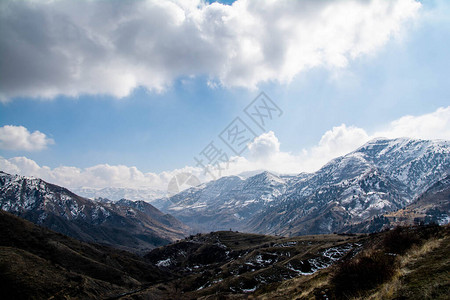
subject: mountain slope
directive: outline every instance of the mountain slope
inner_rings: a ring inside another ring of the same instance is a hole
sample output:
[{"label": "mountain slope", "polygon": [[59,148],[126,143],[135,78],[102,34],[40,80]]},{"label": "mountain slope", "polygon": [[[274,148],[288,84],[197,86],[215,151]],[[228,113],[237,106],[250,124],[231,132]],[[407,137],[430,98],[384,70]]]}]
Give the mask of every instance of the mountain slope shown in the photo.
[{"label": "mountain slope", "polygon": [[173,217],[165,215],[149,204],[144,202],[134,203],[123,200],[119,203],[100,203],[79,196],[64,188],[46,182],[40,179],[30,178],[15,175],[11,175],[0,172],[0,208],[29,220],[35,223],[81,240],[111,245],[134,251],[146,251],[155,247],[171,242],[184,236],[188,228]]},{"label": "mountain slope", "polygon": [[434,223],[442,225],[449,223],[450,219],[450,175],[449,175],[434,184],[407,206],[401,209],[378,216],[360,223],[348,225],[341,230],[344,232],[366,232],[366,233],[383,230],[396,227],[397,226],[406,226],[417,225],[423,223]]},{"label": "mountain slope", "polygon": [[364,235],[343,236],[335,235],[307,236],[287,238],[275,236],[241,233],[230,231],[220,231],[207,234],[197,234],[173,244],[152,250],[145,257],[164,270],[178,274],[183,274],[181,278],[165,285],[166,292],[159,290],[155,286],[132,295],[136,299],[145,298],[150,295],[155,298],[157,294],[165,293],[160,298],[168,299],[247,299],[248,294],[260,288],[264,289],[288,279],[315,273],[336,263],[344,257],[353,255],[361,250],[362,246],[367,240]]},{"label": "mountain slope", "polygon": [[[365,249],[355,256],[342,260],[340,264],[320,271],[312,275],[302,276],[287,280],[278,285],[273,285],[268,288],[258,290],[251,295],[258,299],[353,299],[357,300],[374,299],[448,299],[450,283],[450,278],[448,274],[450,259],[448,254],[450,250],[450,226],[421,226],[419,227],[410,227],[369,235],[370,242],[366,243]],[[401,243],[405,246],[401,252],[395,246]]]},{"label": "mountain slope", "polygon": [[419,195],[436,182],[450,173],[450,141],[430,141],[406,139],[393,140],[383,139],[372,140],[355,151],[331,161],[314,174],[308,179],[293,186],[269,209],[255,216],[248,224],[250,231],[286,234],[309,234],[328,233],[341,230],[344,226],[369,219],[376,215],[402,208],[410,203]]},{"label": "mountain slope", "polygon": [[169,203],[173,203],[166,210],[184,222],[201,231],[222,230],[231,228],[236,229],[242,229],[248,219],[258,212],[263,210],[277,197],[281,195],[285,192],[289,177],[280,177],[268,172],[264,172],[245,179],[238,176],[224,177],[214,181],[189,189],[171,197]]}]

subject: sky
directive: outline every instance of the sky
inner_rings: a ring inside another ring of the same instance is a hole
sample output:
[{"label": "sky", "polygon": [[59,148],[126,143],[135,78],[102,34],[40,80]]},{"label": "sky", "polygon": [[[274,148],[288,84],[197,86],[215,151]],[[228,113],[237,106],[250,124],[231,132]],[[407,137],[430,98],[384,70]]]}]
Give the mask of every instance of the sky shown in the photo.
[{"label": "sky", "polygon": [[[248,171],[265,170],[286,174],[315,171],[331,159],[349,152],[377,137],[435,139],[450,139],[450,3],[446,1],[395,0],[391,1],[270,1],[244,0],[216,2],[163,0],[95,1],[56,0],[52,1],[0,1],[0,171],[36,177],[68,187],[123,187],[164,189],[176,174],[187,172],[204,181]],[[232,135],[232,130],[245,131],[243,136]]]}]

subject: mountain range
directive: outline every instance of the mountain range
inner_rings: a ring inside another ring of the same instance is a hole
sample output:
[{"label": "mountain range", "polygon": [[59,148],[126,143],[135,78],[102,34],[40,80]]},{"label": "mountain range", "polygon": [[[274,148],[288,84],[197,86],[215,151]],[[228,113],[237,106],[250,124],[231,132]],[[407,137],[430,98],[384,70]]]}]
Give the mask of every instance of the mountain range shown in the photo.
[{"label": "mountain range", "polygon": [[375,139],[350,153],[332,160],[316,172],[294,175],[280,175],[265,171],[254,175],[225,177],[187,189],[169,198],[162,198],[154,200],[162,211],[147,202],[122,199],[117,201],[101,198],[93,200],[79,196],[66,188],[48,183],[40,179],[0,173],[0,209],[10,212],[38,224],[83,241],[100,243],[140,253],[177,240],[192,232],[206,232],[229,229],[255,233],[291,236],[311,234],[326,234],[336,232],[370,232],[408,220],[431,221],[443,224],[449,222],[450,141],[431,140],[397,139]]},{"label": "mountain range", "polygon": [[[450,173],[450,142],[442,140],[429,141],[403,138],[395,139],[380,139],[372,140],[349,154],[334,159],[314,173],[304,173],[294,176],[286,176],[265,172],[246,178],[235,176],[226,177],[191,188],[171,197],[161,209],[173,215],[183,222],[201,231],[234,229],[254,233],[293,235],[330,233],[343,230],[352,224],[364,222],[389,212],[395,212],[415,202],[420,196]],[[448,209],[442,216],[442,223],[450,213]]]}]

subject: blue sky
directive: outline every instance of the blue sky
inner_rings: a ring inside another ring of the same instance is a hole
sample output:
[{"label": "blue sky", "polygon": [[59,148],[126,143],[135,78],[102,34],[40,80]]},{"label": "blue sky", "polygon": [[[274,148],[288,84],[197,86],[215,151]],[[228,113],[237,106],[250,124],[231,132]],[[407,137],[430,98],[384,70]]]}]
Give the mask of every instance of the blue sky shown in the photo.
[{"label": "blue sky", "polygon": [[[450,106],[450,54],[448,50],[450,38],[450,5],[443,1],[426,1],[413,13],[392,26],[401,29],[393,33],[388,30],[386,39],[375,46],[352,56],[354,44],[344,51],[346,62],[329,62],[327,57],[319,65],[302,66],[287,75],[289,79],[281,78],[285,69],[242,64],[246,69],[234,77],[237,67],[221,78],[224,69],[209,71],[208,60],[193,64],[175,61],[174,71],[162,79],[163,84],[153,84],[153,78],[171,68],[172,62],[163,63],[156,61],[155,73],[138,70],[133,74],[147,78],[127,91],[119,90],[108,93],[108,87],[117,87],[115,79],[99,78],[98,73],[93,73],[91,81],[99,80],[98,87],[86,83],[74,84],[68,79],[42,75],[55,70],[66,74],[56,66],[35,65],[36,78],[27,78],[24,83],[12,79],[1,84],[0,127],[8,125],[25,127],[29,133],[39,131],[52,140],[39,149],[8,145],[8,139],[0,143],[3,169],[58,181],[57,175],[48,173],[56,168],[75,167],[81,171],[99,165],[136,167],[141,173],[158,173],[196,166],[193,158],[211,141],[221,142],[217,136],[236,116],[243,116],[243,108],[263,90],[283,111],[283,115],[269,124],[265,131],[258,131],[264,145],[270,144],[268,155],[275,155],[273,151],[281,153],[281,161],[289,163],[289,159],[310,159],[318,148],[324,147],[326,133],[334,137],[349,134],[349,143],[340,150],[329,150],[323,157],[328,159],[354,148],[381,132],[392,138],[399,134],[419,138],[448,138],[448,114],[439,114],[438,124],[413,131],[422,116],[436,117],[436,111]],[[408,115],[413,116],[411,131],[400,130],[390,123]],[[7,71],[15,65],[7,62],[14,46],[9,39],[0,41],[12,46],[3,52],[0,67]],[[25,21],[11,18],[3,4],[1,16],[8,26],[26,26]],[[17,157],[24,157],[40,166],[31,169],[18,162]],[[255,163],[236,169],[242,171],[254,168],[265,168],[265,164]],[[83,184],[69,176],[71,180],[58,182],[74,186]],[[140,53],[131,52],[139,67],[140,59],[147,60]],[[72,46],[67,49],[85,55],[87,50]],[[243,159],[251,161],[253,152],[247,150]],[[146,67],[151,69],[154,58],[153,53]],[[44,59],[31,52],[29,59]],[[441,134],[435,132],[442,126],[447,130]],[[415,1],[397,1],[410,6]],[[257,2],[245,8],[251,13],[253,8]],[[284,14],[281,8],[270,14]],[[257,72],[270,74],[259,78]],[[191,59],[198,57],[194,48]],[[287,53],[273,60],[283,60]],[[57,92],[47,92],[56,86]],[[117,67],[111,67],[111,72],[117,71]],[[41,169],[48,166],[47,174]],[[306,17],[302,11],[298,18]],[[9,7],[14,14],[16,7]],[[289,173],[297,170],[286,168]],[[288,70],[290,62],[284,62]],[[273,44],[281,42],[274,38]],[[300,163],[298,172],[303,171]],[[65,7],[58,7],[64,12]],[[74,43],[70,40],[63,43]]]}]

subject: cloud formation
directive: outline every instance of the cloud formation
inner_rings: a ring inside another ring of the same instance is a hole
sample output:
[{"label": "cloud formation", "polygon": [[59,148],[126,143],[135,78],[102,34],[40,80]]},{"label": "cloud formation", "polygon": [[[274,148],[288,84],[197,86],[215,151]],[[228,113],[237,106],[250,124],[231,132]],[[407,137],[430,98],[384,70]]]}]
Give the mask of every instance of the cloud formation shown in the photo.
[{"label": "cloud formation", "polygon": [[263,134],[255,139],[249,146],[249,153],[248,157],[244,157],[234,158],[235,162],[231,163],[225,174],[230,175],[253,170],[267,170],[283,174],[297,174],[301,172],[311,172],[317,170],[331,159],[349,153],[366,142],[371,139],[365,130],[352,126],[347,126],[344,123],[331,129],[323,134],[318,144],[308,149],[304,149],[297,153],[285,152],[280,150],[280,143],[278,139],[272,131]]},{"label": "cloud formation", "polygon": [[374,135],[391,138],[398,137],[409,137],[411,136],[422,139],[439,139],[450,140],[450,106],[445,108],[440,108],[431,113],[418,116],[413,116],[409,115],[401,118],[390,123],[385,129],[375,133]]},{"label": "cloud formation", "polygon": [[293,1],[287,0],[273,1],[239,0],[230,6],[217,3],[208,4],[199,0],[88,1],[61,0],[57,1],[0,1],[0,63],[4,76],[0,82],[0,100],[6,101],[15,97],[35,97],[52,98],[60,94],[77,97],[82,94],[109,94],[120,98],[128,95],[134,88],[141,86],[154,91],[161,91],[169,87],[175,79],[185,76],[206,76],[212,86],[255,88],[259,83],[267,81],[290,82],[296,74],[315,67],[340,68],[359,56],[372,54],[385,45],[389,39],[400,34],[406,22],[417,17],[420,3],[414,0],[372,1]]},{"label": "cloud formation", "polygon": [[275,135],[273,131],[271,131],[262,134],[254,139],[253,142],[248,145],[251,157],[257,160],[263,160],[279,152],[280,150],[280,143],[278,139]]},{"label": "cloud formation", "polygon": [[0,127],[0,149],[7,150],[16,150],[33,151],[45,149],[49,145],[54,143],[53,139],[49,138],[43,133],[39,131],[35,131],[31,134],[28,129],[22,126],[4,125],[6,126]]},{"label": "cloud formation", "polygon": [[190,167],[159,173],[143,172],[132,166],[102,164],[82,169],[77,167],[63,166],[53,168],[38,165],[35,161],[25,157],[15,157],[7,159],[0,156],[0,170],[8,173],[41,178],[49,182],[61,185],[70,188],[81,187],[102,188],[107,187],[130,188],[152,188],[156,190],[163,190],[167,189],[168,182],[177,174],[183,172],[189,172],[194,174],[202,180],[206,179],[202,169],[198,168]]}]

